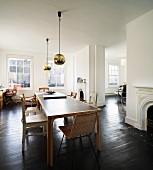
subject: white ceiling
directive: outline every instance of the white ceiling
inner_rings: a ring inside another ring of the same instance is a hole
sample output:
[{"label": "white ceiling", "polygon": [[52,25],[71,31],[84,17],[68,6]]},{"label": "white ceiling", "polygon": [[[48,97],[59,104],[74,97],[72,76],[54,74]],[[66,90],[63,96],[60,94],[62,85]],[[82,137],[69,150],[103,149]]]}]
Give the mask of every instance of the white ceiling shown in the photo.
[{"label": "white ceiling", "polygon": [[126,24],[147,12],[153,9],[153,0],[0,0],[0,49],[9,49],[27,51],[46,52],[46,38],[50,38],[49,45],[49,50],[56,53],[58,50],[58,19],[57,12],[60,11],[62,12],[61,23],[61,53],[74,53],[85,46],[91,44],[95,44],[102,45],[108,47],[106,53],[108,57],[119,57],[124,58],[126,55]]}]

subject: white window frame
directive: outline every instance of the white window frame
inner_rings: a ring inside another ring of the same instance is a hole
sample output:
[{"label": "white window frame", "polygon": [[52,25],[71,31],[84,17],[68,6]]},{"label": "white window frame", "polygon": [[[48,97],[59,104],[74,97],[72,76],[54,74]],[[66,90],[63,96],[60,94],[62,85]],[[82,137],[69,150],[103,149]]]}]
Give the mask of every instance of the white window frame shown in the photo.
[{"label": "white window frame", "polygon": [[10,59],[10,58],[25,59],[30,59],[30,87],[26,87],[18,88],[18,90],[32,90],[33,88],[33,56],[24,55],[16,54],[7,54],[6,60],[7,60],[6,62],[7,64],[6,70],[7,68],[6,72],[7,70],[7,85],[9,88],[9,65],[8,60]]},{"label": "white window frame", "polygon": [[[65,77],[66,73],[65,74],[66,69],[65,66],[67,64],[63,64],[65,65],[62,65],[64,68],[64,86],[58,87],[49,87],[48,85],[48,71],[47,74],[47,87],[48,87],[51,89],[65,89],[66,85],[66,78],[65,80],[66,75]],[[50,62],[51,61],[54,63],[54,59],[50,58],[48,61]],[[50,69],[53,69],[53,67],[51,65],[52,68]],[[57,66],[60,67],[61,67],[61,66]],[[55,65],[56,64],[54,64],[54,65]]]},{"label": "white window frame", "polygon": [[[119,77],[120,79],[119,75],[120,69],[119,64],[113,63],[108,63],[108,87],[118,87],[119,85]],[[118,81],[117,85],[110,85],[109,82],[109,75],[110,77],[109,72],[109,67],[110,65],[115,66],[119,67],[118,68]]]}]

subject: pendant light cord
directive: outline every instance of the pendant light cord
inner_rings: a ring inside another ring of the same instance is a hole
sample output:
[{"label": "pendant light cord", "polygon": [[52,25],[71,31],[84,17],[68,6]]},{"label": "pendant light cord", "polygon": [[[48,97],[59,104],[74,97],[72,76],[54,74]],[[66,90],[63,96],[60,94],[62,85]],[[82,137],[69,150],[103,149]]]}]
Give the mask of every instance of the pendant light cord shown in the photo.
[{"label": "pendant light cord", "polygon": [[47,62],[46,60],[48,66],[48,43],[49,39],[48,38],[46,39],[47,45]]},{"label": "pendant light cord", "polygon": [[61,11],[58,11],[59,23],[59,53],[55,55],[54,59],[54,63],[57,65],[63,65],[65,63],[65,59],[64,55],[60,54],[60,44],[61,46],[60,41],[60,35],[61,27],[60,29],[61,15]]},{"label": "pendant light cord", "polygon": [[59,17],[59,55],[60,53],[60,22],[61,20],[59,15]]}]

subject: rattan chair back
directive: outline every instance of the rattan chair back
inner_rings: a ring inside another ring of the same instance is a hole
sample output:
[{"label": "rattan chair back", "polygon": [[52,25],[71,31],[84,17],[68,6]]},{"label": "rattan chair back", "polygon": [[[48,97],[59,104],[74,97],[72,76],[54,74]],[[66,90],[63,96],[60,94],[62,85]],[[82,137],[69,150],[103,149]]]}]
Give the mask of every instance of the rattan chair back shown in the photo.
[{"label": "rattan chair back", "polygon": [[69,138],[77,137],[81,135],[84,135],[93,133],[95,128],[96,118],[96,112],[92,113],[90,113],[79,115],[76,116],[74,120],[74,122],[72,126]]}]

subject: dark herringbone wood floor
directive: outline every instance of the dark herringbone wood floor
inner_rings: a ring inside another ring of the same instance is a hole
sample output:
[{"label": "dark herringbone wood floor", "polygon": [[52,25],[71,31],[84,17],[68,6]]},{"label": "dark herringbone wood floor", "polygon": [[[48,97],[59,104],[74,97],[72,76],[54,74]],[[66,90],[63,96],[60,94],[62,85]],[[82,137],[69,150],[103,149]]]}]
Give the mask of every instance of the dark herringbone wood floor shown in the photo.
[{"label": "dark herringbone wood floor", "polygon": [[[94,170],[98,169],[98,166],[89,142],[87,138],[83,138],[84,149],[82,150],[78,139],[74,141],[74,147],[72,151],[72,142],[65,139],[63,143],[61,152],[59,158],[57,155],[58,150],[62,135],[58,128],[59,125],[63,125],[63,119],[57,119],[54,123],[54,167],[51,168],[46,166],[46,137],[42,136],[32,136],[26,139],[26,145],[24,154],[22,154],[21,147],[22,130],[21,115],[22,115],[20,102],[16,105],[11,105],[4,108],[0,111],[0,170],[43,170],[47,169],[60,170]],[[102,170],[151,170],[153,169],[153,134],[148,132],[141,131],[130,126],[124,123],[126,113],[125,110],[125,106],[118,104],[115,97],[111,96],[112,97],[106,97],[106,105],[100,115],[101,119],[101,143],[102,149],[101,153],[97,153],[100,165]],[[92,135],[92,141],[94,144],[94,148],[96,149],[95,135]],[[39,131],[42,129],[37,129],[35,130]]]}]

